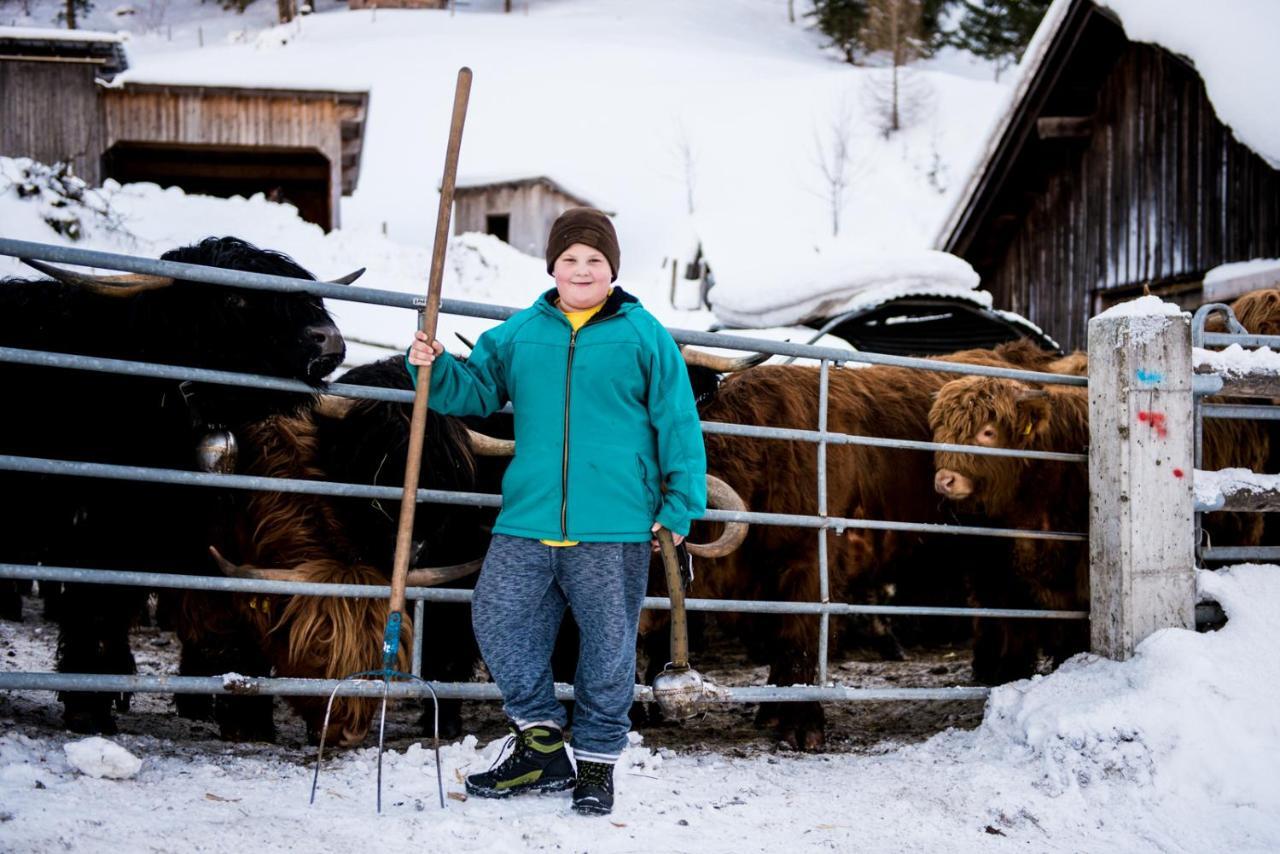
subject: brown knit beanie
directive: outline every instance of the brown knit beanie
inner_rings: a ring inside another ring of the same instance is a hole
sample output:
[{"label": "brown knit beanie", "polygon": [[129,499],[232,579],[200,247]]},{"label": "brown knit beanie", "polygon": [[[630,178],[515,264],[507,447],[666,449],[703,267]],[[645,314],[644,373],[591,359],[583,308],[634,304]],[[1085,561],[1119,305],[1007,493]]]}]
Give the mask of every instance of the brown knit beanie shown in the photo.
[{"label": "brown knit beanie", "polygon": [[598,209],[586,207],[574,207],[559,216],[552,226],[546,248],[547,273],[553,274],[556,259],[573,244],[580,243],[597,249],[604,255],[611,268],[613,282],[617,279],[620,261],[620,248],[615,230],[607,215]]}]

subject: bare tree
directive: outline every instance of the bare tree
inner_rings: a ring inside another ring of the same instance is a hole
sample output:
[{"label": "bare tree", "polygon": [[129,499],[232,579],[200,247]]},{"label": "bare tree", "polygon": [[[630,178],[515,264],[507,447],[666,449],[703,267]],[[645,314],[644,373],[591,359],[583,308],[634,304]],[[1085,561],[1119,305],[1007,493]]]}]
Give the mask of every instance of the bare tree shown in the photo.
[{"label": "bare tree", "polygon": [[823,180],[821,195],[827,203],[831,217],[833,237],[839,235],[841,214],[847,198],[848,191],[861,164],[857,161],[854,132],[854,112],[848,98],[843,98],[826,128],[822,129],[815,127],[814,134],[816,154],[816,163]]},{"label": "bare tree", "polygon": [[867,17],[862,30],[861,39],[872,58],[880,61],[886,71],[872,75],[869,79],[872,91],[871,98],[882,119],[882,129],[886,136],[904,127],[904,107],[915,106],[908,103],[916,93],[911,91],[905,66],[922,55],[924,49],[922,0],[868,0]]},{"label": "bare tree", "polygon": [[681,179],[684,185],[686,196],[687,212],[692,214],[695,209],[696,188],[698,153],[689,134],[687,127],[682,120],[677,120],[675,128],[674,152],[679,165]]}]

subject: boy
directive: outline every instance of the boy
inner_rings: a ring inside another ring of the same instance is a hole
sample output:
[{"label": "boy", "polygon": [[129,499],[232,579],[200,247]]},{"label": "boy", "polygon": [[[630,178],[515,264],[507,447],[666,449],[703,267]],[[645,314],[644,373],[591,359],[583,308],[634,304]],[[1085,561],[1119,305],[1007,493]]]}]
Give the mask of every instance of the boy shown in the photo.
[{"label": "boy", "polygon": [[[573,808],[583,814],[609,814],[613,805],[612,768],[626,744],[634,680],[637,625],[647,582],[651,539],[665,526],[678,544],[705,508],[705,455],[695,401],[679,350],[672,338],[635,298],[616,286],[620,252],[614,228],[604,212],[576,207],[559,216],[552,228],[544,254],[556,285],[528,308],[482,335],[465,363],[444,353],[442,345],[418,332],[407,357],[416,380],[416,366],[432,364],[429,406],[443,414],[484,416],[512,401],[515,417],[516,453],[502,481],[503,505],[473,597],[473,625],[482,655],[502,695],[514,736],[514,752],[490,771],[466,778],[467,792],[480,798],[573,788]],[[550,657],[566,604],[573,610],[581,641],[575,683],[576,704],[572,740],[577,776],[562,743],[567,714],[554,695]]]}]

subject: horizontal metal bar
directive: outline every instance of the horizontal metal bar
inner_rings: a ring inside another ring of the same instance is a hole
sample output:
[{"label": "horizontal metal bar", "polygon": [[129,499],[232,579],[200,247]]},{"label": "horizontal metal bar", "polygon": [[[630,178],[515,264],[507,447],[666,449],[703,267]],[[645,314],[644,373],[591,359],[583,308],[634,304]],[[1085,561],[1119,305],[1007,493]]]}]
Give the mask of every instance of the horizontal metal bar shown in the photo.
[{"label": "horizontal metal bar", "polygon": [[[412,403],[413,391],[338,383],[310,386],[304,382],[263,375],[238,373],[191,367],[0,347],[0,361],[37,366],[92,371],[153,378],[200,381],[242,387],[262,388],[307,394],[328,393],[350,398]],[[796,429],[733,424],[721,422],[701,422],[703,431],[707,433],[819,443],[825,439],[828,443],[929,451],[954,451],[974,454],[1069,462],[1087,462],[1087,455],[1056,452],[1044,452],[872,437]]]},{"label": "horizontal metal bar", "polygon": [[1208,418],[1247,420],[1280,420],[1280,407],[1265,405],[1205,403],[1201,407],[1202,416]]},{"label": "horizontal metal bar", "polygon": [[1222,391],[1224,383],[1221,375],[1214,373],[1195,373],[1192,377],[1192,391],[1194,395],[1204,396],[1217,394]]},{"label": "horizontal metal bar", "polygon": [[[349,497],[399,499],[402,493],[398,488],[323,481],[198,472],[182,470],[0,455],[0,470],[81,477],[128,480],[179,485]],[[840,532],[849,529],[889,530],[952,535],[968,535],[1065,541],[1084,541],[1086,534],[1047,531],[841,518],[708,509],[701,518],[710,521],[831,529]],[[417,502],[484,507],[501,507],[501,496],[494,494],[418,489]]]},{"label": "horizontal metal bar", "polygon": [[[328,696],[336,690],[338,695],[377,698],[383,696],[384,682],[376,679],[347,680],[253,677],[236,674],[206,677],[147,675],[72,674],[44,672],[0,672],[0,690],[18,690],[296,696]],[[718,704],[775,702],[944,700],[984,700],[991,689],[977,686],[933,688],[858,688],[839,686],[761,686],[738,687],[720,686],[720,690],[709,696],[707,701]],[[491,683],[432,683],[435,693],[440,699],[501,700],[497,687]],[[391,682],[386,688],[387,697],[428,699],[430,691],[419,682]],[[636,684],[633,696],[636,701],[652,702],[652,688]],[[572,700],[574,696],[572,685],[555,683],[557,700]]]},{"label": "horizontal metal bar", "polygon": [[[25,579],[71,583],[107,584],[155,588],[291,595],[310,595],[343,598],[389,598],[389,586],[279,581],[229,577],[0,563],[0,579]],[[686,607],[692,611],[776,614],[804,614],[917,616],[1053,619],[1088,619],[1086,611],[907,606],[716,599],[686,599]],[[473,597],[470,589],[410,587],[407,598],[438,602],[469,603]],[[642,607],[652,610],[670,610],[670,600],[666,597],[645,597]]]},{"label": "horizontal metal bar", "polygon": [[0,347],[0,361],[35,366],[90,371],[151,378],[198,381],[240,387],[260,388],[309,394],[326,393],[350,398],[412,403],[414,395],[413,391],[340,383],[325,383],[313,386],[301,381],[265,375],[249,374],[193,367],[162,364],[4,347]]},{"label": "horizontal metal bar", "polygon": [[1205,560],[1221,561],[1232,560],[1249,560],[1280,561],[1280,546],[1222,546],[1218,547],[1207,547],[1200,550],[1201,557]]},{"label": "horizontal metal bar", "polygon": [[1225,347],[1237,344],[1246,348],[1269,347],[1280,351],[1280,336],[1275,336],[1248,334],[1237,334],[1210,332],[1205,332],[1202,346],[1216,346]]},{"label": "horizontal metal bar", "polygon": [[[112,479],[202,487],[350,497],[367,497],[399,500],[403,494],[401,488],[324,481],[229,474],[218,474],[184,470],[0,455],[0,470],[81,477]],[[481,507],[501,507],[501,497],[493,494],[424,489],[418,489],[417,503],[434,503]]]},{"label": "horizontal metal bar", "polygon": [[[94,267],[176,277],[213,284],[264,290],[300,291],[328,298],[418,310],[424,305],[424,297],[351,285],[342,285],[168,261],[27,241],[0,238],[0,254]],[[760,339],[694,330],[670,328],[670,332],[678,343],[844,362],[856,362],[921,369],[940,372],[991,376],[1035,382],[1079,386],[1088,385],[1085,377],[940,361]],[[499,320],[504,320],[522,309],[467,301],[443,299],[441,303],[441,312]]]},{"label": "horizontal metal bar", "polygon": [[977,455],[1035,459],[1064,462],[1088,462],[1088,454],[1076,453],[1030,451],[959,444],[883,438],[794,428],[767,427],[719,422],[703,422],[703,433],[756,438],[802,441],[817,443],[824,441],[831,445],[857,445],[897,449],[969,453]]}]

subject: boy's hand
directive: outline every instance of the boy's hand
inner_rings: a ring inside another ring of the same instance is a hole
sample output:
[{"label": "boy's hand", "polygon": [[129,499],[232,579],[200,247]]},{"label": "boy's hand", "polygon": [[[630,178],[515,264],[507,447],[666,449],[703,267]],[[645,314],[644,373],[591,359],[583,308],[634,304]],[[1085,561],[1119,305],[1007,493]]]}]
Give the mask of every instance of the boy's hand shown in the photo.
[{"label": "boy's hand", "polygon": [[415,337],[408,354],[409,363],[419,367],[423,367],[432,364],[436,357],[442,353],[444,349],[443,345],[437,340],[431,340],[428,344],[428,339],[426,333],[420,330],[415,333]]},{"label": "boy's hand", "polygon": [[[658,532],[664,527],[660,523],[655,522],[651,529],[652,536],[651,541],[651,548],[654,553],[658,552],[660,549],[657,537]],[[674,545],[678,546],[683,542],[684,537],[674,532],[671,532]]]}]

